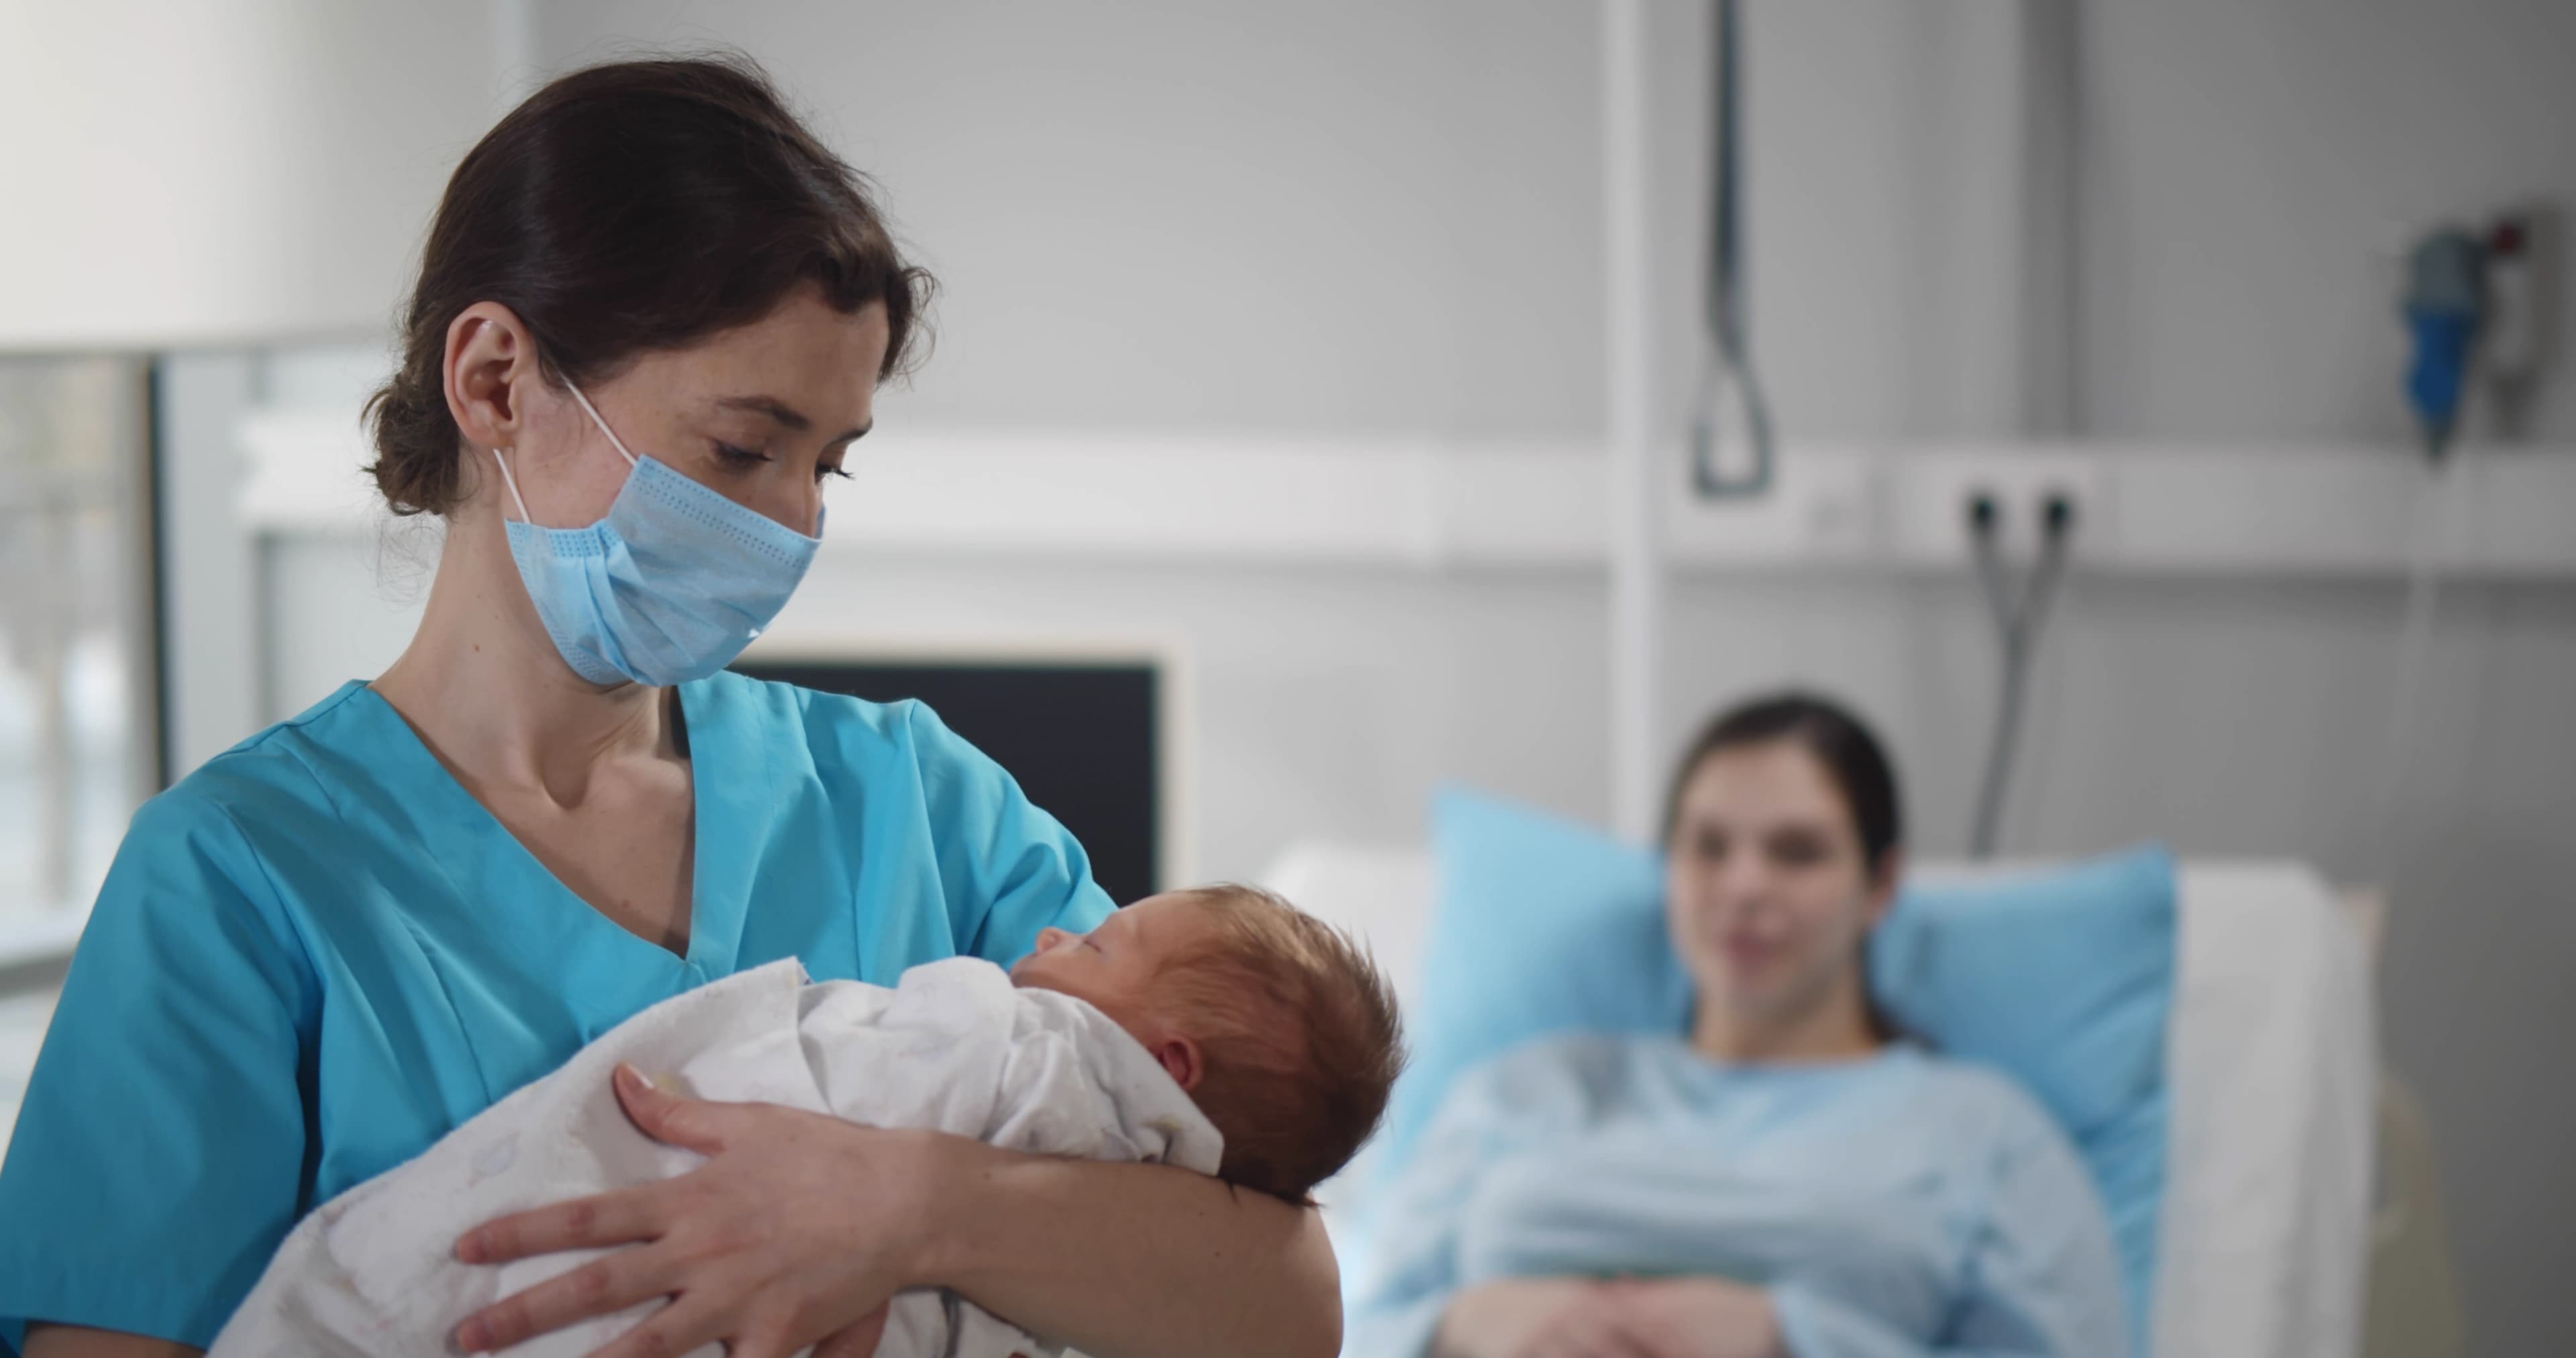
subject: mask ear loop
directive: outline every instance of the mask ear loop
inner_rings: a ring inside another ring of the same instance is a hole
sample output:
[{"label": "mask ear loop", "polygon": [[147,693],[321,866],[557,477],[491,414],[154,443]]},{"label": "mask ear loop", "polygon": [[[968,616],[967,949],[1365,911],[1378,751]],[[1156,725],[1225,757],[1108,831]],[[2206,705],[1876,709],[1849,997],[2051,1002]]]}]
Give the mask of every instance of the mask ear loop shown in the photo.
[{"label": "mask ear loop", "polygon": [[[577,386],[567,383],[567,388],[584,411],[633,470],[640,465],[636,456],[629,451]],[[534,523],[501,449],[493,448],[492,452],[524,522]]]},{"label": "mask ear loop", "polygon": [[523,522],[533,523],[532,518],[517,487],[507,461],[503,458],[501,449],[494,448],[492,452],[504,478],[505,484],[518,507]]},{"label": "mask ear loop", "polygon": [[639,460],[625,446],[578,387],[568,383],[567,388],[595,424],[633,469],[639,465]]}]

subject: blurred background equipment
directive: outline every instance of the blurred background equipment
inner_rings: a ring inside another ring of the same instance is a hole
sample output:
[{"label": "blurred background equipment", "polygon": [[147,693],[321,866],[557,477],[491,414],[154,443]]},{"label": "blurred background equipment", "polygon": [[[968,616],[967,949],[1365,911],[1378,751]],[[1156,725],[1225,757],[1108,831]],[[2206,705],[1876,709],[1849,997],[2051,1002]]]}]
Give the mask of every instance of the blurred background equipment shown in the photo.
[{"label": "blurred background equipment", "polygon": [[2487,239],[2455,228],[2444,228],[2419,241],[2408,256],[2409,284],[2403,312],[2414,337],[2415,357],[2407,377],[2407,393],[2423,432],[2426,455],[2438,463],[2448,452],[2486,312]]},{"label": "blurred background equipment", "polygon": [[[0,970],[64,950],[76,933],[77,918],[62,908],[94,893],[134,806],[159,785],[162,762],[151,466],[149,458],[149,393],[144,363],[126,358],[14,358],[0,354]],[[22,937],[10,937],[15,922],[30,925]]]},{"label": "blurred background equipment", "polygon": [[887,703],[916,699],[1010,774],[1033,804],[1053,811],[1089,853],[1091,874],[1116,903],[1132,902],[1179,883],[1164,871],[1163,856],[1174,835],[1175,797],[1170,792],[1168,713],[1162,701],[1167,664],[1158,657],[885,655],[841,654],[818,661],[775,655],[764,647],[729,668],[754,677]]},{"label": "blurred background equipment", "polygon": [[1970,502],[1968,516],[1980,585],[1991,613],[1999,652],[1999,680],[1992,734],[1969,836],[1968,853],[1972,859],[1987,859],[1995,852],[2026,700],[2029,668],[2043,618],[2060,579],[2076,526],[2073,502],[2062,496],[2048,496],[2038,509],[2042,520],[2038,554],[2015,588],[1999,544],[2005,507],[1991,495],[1979,495]]}]

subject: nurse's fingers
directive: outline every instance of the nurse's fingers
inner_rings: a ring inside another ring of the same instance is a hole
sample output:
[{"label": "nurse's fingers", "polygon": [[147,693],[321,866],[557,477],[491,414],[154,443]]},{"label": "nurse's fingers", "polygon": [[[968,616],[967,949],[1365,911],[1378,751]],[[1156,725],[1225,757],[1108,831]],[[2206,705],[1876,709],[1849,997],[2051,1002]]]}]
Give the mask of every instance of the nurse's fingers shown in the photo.
[{"label": "nurse's fingers", "polygon": [[658,1358],[692,1352],[708,1344],[723,1342],[728,1358],[788,1358],[811,1347],[810,1358],[867,1358],[878,1347],[888,1315],[888,1304],[882,1304],[858,1322],[817,1342],[795,1333],[793,1311],[753,1311],[746,1320],[739,1306],[698,1299],[714,1293],[703,1290],[676,1297],[671,1304],[585,1358]]},{"label": "nurse's fingers", "polygon": [[699,1300],[705,1291],[684,1294],[609,1344],[592,1352],[585,1358],[661,1358],[693,1352],[709,1344],[722,1343],[728,1358],[793,1358],[813,1345],[811,1340],[795,1334],[795,1313],[779,1308],[744,1310],[741,1305]]},{"label": "nurse's fingers", "polygon": [[655,1140],[712,1156],[724,1150],[730,1133],[745,1110],[758,1105],[715,1102],[688,1097],[656,1087],[631,1065],[619,1064],[613,1075],[613,1085],[624,1109],[638,1128]]},{"label": "nurse's fingers", "polygon": [[666,1358],[670,1355],[690,1353],[709,1344],[722,1343],[729,1358],[789,1358],[795,1351],[728,1335],[723,1307],[682,1295],[606,1345],[590,1352],[585,1358]]},{"label": "nurse's fingers", "polygon": [[455,1258],[467,1264],[493,1264],[571,1249],[608,1246],[655,1239],[662,1233],[661,1213],[655,1209],[654,1184],[553,1204],[500,1218],[473,1228],[455,1242]]},{"label": "nurse's fingers", "polygon": [[[497,1351],[579,1321],[605,1315],[656,1297],[670,1295],[669,1269],[648,1250],[620,1250],[487,1307],[459,1325],[452,1336],[457,1348],[467,1353]],[[667,1307],[652,1318],[651,1323],[677,1307]],[[668,1352],[684,1353],[685,1346]]]}]

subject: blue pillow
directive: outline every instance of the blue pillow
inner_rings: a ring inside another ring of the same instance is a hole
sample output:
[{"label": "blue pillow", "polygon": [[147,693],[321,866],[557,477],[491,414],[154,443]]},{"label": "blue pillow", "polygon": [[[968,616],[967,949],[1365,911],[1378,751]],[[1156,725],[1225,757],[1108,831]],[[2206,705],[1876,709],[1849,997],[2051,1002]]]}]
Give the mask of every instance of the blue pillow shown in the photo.
[{"label": "blue pillow", "polygon": [[1438,893],[1424,939],[1419,999],[1405,1019],[1412,1056],[1392,1094],[1379,1156],[1387,1169],[1403,1162],[1454,1077],[1494,1055],[1542,1035],[1575,1030],[1681,1033],[1693,992],[1665,931],[1661,860],[1580,824],[1479,794],[1446,789],[1434,799],[1432,835]]},{"label": "blue pillow", "polygon": [[1974,879],[1910,884],[1870,943],[1872,989],[1893,1021],[1946,1054],[1988,1063],[2014,1076],[2055,1115],[2086,1162],[2102,1198],[2119,1255],[2140,1354],[2150,1299],[2166,1149],[2165,1033],[2173,996],[2177,908],[2174,859],[2160,846],[2147,846],[2064,866]]},{"label": "blue pillow", "polygon": [[[1989,1063],[2014,1076],[2060,1119],[2093,1173],[2111,1220],[2135,1318],[2146,1314],[2165,1151],[2164,1029],[2172,998],[2175,925],[2174,861],[2162,848],[2148,847],[2064,867],[1907,888],[1871,943],[1872,986],[1891,1019],[1944,1054]],[[1476,793],[1447,789],[1435,799],[1432,833],[1438,893],[1425,938],[1420,997],[1406,1023],[1415,1053],[1390,1102],[1380,1169],[1399,1166],[1459,1073],[1531,1038],[1567,1031],[1682,1033],[1692,990],[1665,932],[1661,858],[1560,817]]]}]

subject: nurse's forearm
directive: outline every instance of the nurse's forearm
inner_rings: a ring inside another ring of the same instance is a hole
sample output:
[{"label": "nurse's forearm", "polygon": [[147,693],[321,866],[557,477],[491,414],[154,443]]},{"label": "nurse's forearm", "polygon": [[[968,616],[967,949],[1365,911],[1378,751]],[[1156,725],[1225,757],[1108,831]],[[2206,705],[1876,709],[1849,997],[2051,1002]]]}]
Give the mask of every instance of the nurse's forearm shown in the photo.
[{"label": "nurse's forearm", "polygon": [[23,1350],[24,1358],[197,1358],[204,1350],[175,1342],[118,1332],[37,1322],[28,1325]]},{"label": "nurse's forearm", "polygon": [[1026,1328],[1098,1358],[1331,1358],[1339,1351],[1341,1327],[1338,1271],[1318,1214],[1182,1169],[1027,1156],[953,1139],[941,1207],[922,1261],[923,1281],[953,1288],[968,1299]]}]

